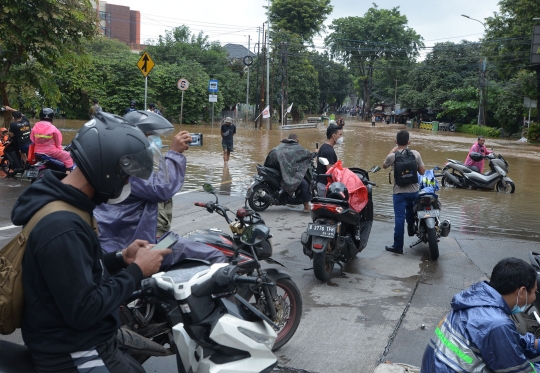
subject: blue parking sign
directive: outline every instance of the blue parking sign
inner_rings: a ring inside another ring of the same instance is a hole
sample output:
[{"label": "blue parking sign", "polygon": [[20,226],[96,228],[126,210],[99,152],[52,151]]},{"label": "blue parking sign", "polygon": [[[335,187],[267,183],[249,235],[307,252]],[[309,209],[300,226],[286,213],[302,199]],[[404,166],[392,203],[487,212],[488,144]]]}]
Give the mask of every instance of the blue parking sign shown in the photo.
[{"label": "blue parking sign", "polygon": [[218,92],[218,80],[214,79],[211,79],[209,82],[209,89],[208,87],[209,92],[214,92],[212,93]]}]

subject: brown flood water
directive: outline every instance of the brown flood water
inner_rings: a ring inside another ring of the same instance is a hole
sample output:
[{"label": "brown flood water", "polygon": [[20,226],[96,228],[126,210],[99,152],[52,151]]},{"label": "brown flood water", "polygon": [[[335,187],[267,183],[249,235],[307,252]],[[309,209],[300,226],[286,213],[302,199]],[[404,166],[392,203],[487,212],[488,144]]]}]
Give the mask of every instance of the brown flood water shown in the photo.
[{"label": "brown flood water", "polygon": [[[516,184],[515,194],[503,194],[492,191],[453,189],[442,189],[438,192],[442,207],[442,218],[451,220],[452,230],[470,234],[495,235],[539,241],[540,213],[540,147],[517,143],[513,140],[487,139],[486,146],[494,148],[496,154],[501,153],[509,163],[509,176]],[[188,168],[183,191],[197,189],[205,182],[211,182],[221,194],[243,196],[255,172],[257,163],[263,163],[268,152],[291,133],[298,134],[301,145],[314,150],[316,141],[321,145],[325,140],[326,127],[292,130],[256,130],[252,128],[238,127],[234,142],[234,149],[228,167],[223,165],[220,130],[216,123],[213,128],[209,125],[175,125],[177,130],[181,129],[204,134],[204,146],[190,148],[186,153]],[[358,167],[369,169],[375,165],[381,165],[394,144],[395,134],[404,126],[398,126],[379,124],[375,127],[350,121],[344,128],[344,144],[335,148],[338,156],[346,167]],[[471,135],[411,129],[411,148],[419,151],[427,168],[444,167],[447,158],[464,160],[470,147],[477,138]],[[388,182],[388,170],[383,170],[369,177],[379,185],[373,192],[375,211],[378,219],[392,220],[393,213],[392,200],[392,187]],[[59,120],[54,123],[62,131],[65,144],[69,143],[84,121]],[[171,139],[164,139],[164,145],[168,145]],[[283,208],[278,206],[271,209]]]}]

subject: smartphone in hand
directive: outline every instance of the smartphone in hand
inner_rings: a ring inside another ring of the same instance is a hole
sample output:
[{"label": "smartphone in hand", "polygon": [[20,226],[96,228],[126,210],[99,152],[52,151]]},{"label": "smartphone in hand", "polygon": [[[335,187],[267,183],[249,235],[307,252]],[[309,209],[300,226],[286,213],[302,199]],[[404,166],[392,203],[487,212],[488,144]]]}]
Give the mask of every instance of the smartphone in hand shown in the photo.
[{"label": "smartphone in hand", "polygon": [[169,248],[175,244],[178,240],[177,236],[172,234],[168,234],[161,238],[161,240],[150,250],[157,250]]}]

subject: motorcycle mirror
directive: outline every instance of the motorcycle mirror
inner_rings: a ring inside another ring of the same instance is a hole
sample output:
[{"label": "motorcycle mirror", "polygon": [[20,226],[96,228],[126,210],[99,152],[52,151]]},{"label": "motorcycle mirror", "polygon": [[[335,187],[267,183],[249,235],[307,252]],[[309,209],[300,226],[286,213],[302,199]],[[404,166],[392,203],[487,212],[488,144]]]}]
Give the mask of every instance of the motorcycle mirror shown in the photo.
[{"label": "motorcycle mirror", "polygon": [[266,239],[270,234],[270,229],[264,225],[260,224],[256,224],[258,225],[253,225],[245,228],[243,233],[240,239],[241,242],[249,246],[254,246]]},{"label": "motorcycle mirror", "polygon": [[321,163],[321,164],[326,166],[327,164],[328,166],[329,162],[326,158],[322,157],[317,158],[319,159],[319,163]]},{"label": "motorcycle mirror", "polygon": [[440,169],[437,165],[436,167],[435,165],[434,170],[440,170]]},{"label": "motorcycle mirror", "polygon": [[370,170],[370,172],[374,173],[379,171],[381,170],[380,166],[373,166]]},{"label": "motorcycle mirror", "polygon": [[208,193],[214,193],[214,190],[212,185],[208,183],[204,183],[203,186],[203,190]]}]

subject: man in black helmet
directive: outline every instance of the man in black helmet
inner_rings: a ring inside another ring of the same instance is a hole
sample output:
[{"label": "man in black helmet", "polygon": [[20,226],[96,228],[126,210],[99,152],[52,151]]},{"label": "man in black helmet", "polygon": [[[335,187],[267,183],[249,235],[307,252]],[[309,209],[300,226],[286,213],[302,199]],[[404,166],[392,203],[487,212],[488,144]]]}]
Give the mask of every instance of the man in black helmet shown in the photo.
[{"label": "man in black helmet", "polygon": [[127,108],[126,109],[124,113],[125,114],[135,111],[137,111],[136,105],[136,101],[135,100],[131,100],[130,102],[130,106]]},{"label": "man in black helmet", "polygon": [[97,113],[95,118],[86,123],[72,141],[72,154],[77,166],[71,173],[59,179],[50,171],[23,192],[16,202],[12,212],[12,223],[25,226],[35,214],[50,202],[62,201],[79,210],[80,214],[69,211],[57,211],[43,217],[29,234],[22,268],[25,303],[21,330],[23,339],[30,351],[37,372],[100,372],[119,373],[130,372],[141,373],[145,371],[130,355],[119,352],[117,339],[119,306],[129,298],[142,279],[157,272],[163,259],[171,250],[151,250],[147,241],[137,240],[118,252],[104,254],[94,230],[82,216],[87,212],[90,218],[97,204],[117,202],[122,199],[122,192],[131,175],[143,179],[150,177],[157,154],[152,152],[148,141],[142,132],[120,117],[105,113]]}]

